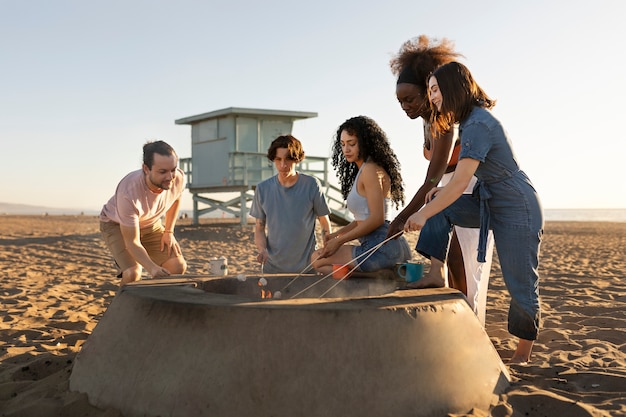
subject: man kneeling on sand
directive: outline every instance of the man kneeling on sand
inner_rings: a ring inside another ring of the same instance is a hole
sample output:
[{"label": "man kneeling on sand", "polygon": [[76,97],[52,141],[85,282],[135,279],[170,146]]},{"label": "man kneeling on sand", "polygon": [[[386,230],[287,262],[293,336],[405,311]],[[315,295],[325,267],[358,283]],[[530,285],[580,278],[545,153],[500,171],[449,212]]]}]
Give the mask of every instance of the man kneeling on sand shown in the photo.
[{"label": "man kneeling on sand", "polygon": [[[178,215],[181,197],[184,190],[184,173],[178,166],[178,156],[170,145],[162,141],[147,142],[143,147],[143,164],[142,169],[131,172],[120,181],[112,198],[104,205],[100,215],[100,229],[106,244],[120,269],[121,285],[140,280],[143,266],[153,278],[167,277],[171,274],[183,274],[187,266],[179,245],[174,236],[174,227]],[[160,220],[165,215],[165,224]]]}]

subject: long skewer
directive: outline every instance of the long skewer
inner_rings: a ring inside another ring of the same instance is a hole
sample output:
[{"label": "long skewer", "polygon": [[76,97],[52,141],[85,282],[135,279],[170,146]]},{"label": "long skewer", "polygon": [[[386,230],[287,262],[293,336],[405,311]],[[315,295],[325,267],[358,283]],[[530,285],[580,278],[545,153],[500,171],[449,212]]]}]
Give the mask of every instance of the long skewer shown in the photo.
[{"label": "long skewer", "polygon": [[294,282],[295,280],[301,276],[308,270],[312,267],[313,263],[319,259],[319,256],[316,258],[308,265],[297,275],[284,286],[280,291],[281,292],[282,292]]},{"label": "long skewer", "polygon": [[[320,298],[331,290],[342,281],[348,277],[351,273],[367,259],[377,250],[390,240],[395,238],[401,235],[404,231],[401,231],[386,239],[375,246],[364,252],[355,258],[341,266],[346,268],[346,266],[364,256],[367,256],[361,261],[353,268],[342,278],[328,290],[321,295]],[[331,272],[317,281],[290,297],[293,298],[299,295],[331,276],[333,272]]]}]

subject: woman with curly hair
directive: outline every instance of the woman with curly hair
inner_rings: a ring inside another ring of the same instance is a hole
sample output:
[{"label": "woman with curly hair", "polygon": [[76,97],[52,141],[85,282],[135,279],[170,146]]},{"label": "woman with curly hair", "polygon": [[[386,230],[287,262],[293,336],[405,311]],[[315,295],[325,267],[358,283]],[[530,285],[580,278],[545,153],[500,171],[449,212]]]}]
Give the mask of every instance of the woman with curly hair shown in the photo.
[{"label": "woman with curly hair", "polygon": [[[332,264],[347,264],[358,271],[369,272],[392,267],[411,258],[411,251],[404,237],[390,240],[379,248],[363,255],[367,251],[384,241],[387,234],[392,203],[397,207],[404,203],[404,192],[398,159],[391,148],[385,133],[372,119],[364,116],[349,118],[338,128],[332,147],[332,164],[338,174],[344,199],[355,220],[341,229],[326,236],[325,248],[315,251],[311,257],[313,266],[319,273],[328,274],[332,271]],[[360,246],[347,243],[358,239]]]},{"label": "woman with curly hair", "polygon": [[[424,255],[444,260],[449,244],[449,231],[456,224],[468,227],[480,227],[480,238],[478,248],[479,261],[484,261],[488,229],[492,229],[504,279],[511,298],[508,320],[508,331],[519,338],[518,346],[511,359],[511,363],[523,363],[529,361],[534,341],[537,337],[540,319],[539,286],[539,252],[544,223],[542,207],[536,191],[528,176],[521,170],[506,132],[501,123],[489,112],[495,103],[475,81],[470,72],[463,64],[452,62],[438,68],[428,79],[429,97],[434,111],[433,122],[435,129],[446,132],[453,124],[459,124],[461,147],[458,164],[452,179],[445,187],[432,189],[426,197],[427,204],[407,219],[405,231],[421,230],[416,249]],[[476,195],[464,195],[463,191],[474,176],[479,178]]]},{"label": "woman with curly hair", "polygon": [[[423,35],[404,42],[397,54],[390,61],[392,73],[397,76],[396,95],[401,107],[411,119],[422,118],[424,136],[423,153],[425,158],[430,161],[424,181],[409,204],[404,208],[390,225],[388,237],[403,229],[407,218],[424,205],[426,194],[439,183],[446,184],[453,175],[458,159],[460,143],[456,126],[451,126],[449,130],[433,137],[430,122],[432,112],[428,100],[426,80],[429,74],[441,65],[455,60],[462,55],[454,51],[454,44],[446,39],[436,40]],[[436,259],[431,259],[431,269],[427,275],[409,286],[416,288],[444,286],[447,280],[450,286],[464,293],[467,297],[470,305],[483,325],[485,320],[486,299],[493,248],[493,238],[491,234],[488,243],[488,256],[485,263],[477,263],[476,256],[478,237],[478,229],[464,228],[454,226],[447,264]],[[475,179],[464,192],[471,193],[475,183]]]}]

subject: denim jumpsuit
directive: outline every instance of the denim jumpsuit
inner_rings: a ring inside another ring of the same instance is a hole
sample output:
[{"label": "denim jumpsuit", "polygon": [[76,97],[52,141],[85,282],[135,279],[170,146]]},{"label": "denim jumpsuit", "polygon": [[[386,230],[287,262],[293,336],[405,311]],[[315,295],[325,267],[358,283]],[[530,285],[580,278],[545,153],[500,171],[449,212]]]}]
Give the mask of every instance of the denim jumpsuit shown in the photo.
[{"label": "denim jumpsuit", "polygon": [[463,195],[452,204],[428,220],[420,232],[416,250],[424,256],[433,257],[442,261],[446,259],[453,225],[465,227],[481,227],[477,258],[484,263],[488,230],[492,229],[504,280],[511,297],[508,319],[508,329],[511,334],[527,340],[536,340],[540,321],[538,259],[544,224],[542,207],[538,196],[530,180],[519,167],[506,133],[498,120],[486,109],[475,107],[468,117],[460,123],[459,130],[461,141],[460,159],[469,158],[481,161],[475,173],[478,182],[472,195]]}]

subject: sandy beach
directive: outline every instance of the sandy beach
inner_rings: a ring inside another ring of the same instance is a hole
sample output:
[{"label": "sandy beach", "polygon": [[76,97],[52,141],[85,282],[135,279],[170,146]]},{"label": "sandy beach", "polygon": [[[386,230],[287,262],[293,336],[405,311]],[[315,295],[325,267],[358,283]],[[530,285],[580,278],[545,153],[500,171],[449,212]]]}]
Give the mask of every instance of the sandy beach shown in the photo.
[{"label": "sandy beach", "polygon": [[[113,262],[100,237],[97,218],[92,216],[6,216],[0,216],[0,300],[2,307],[0,322],[0,416],[67,416],[112,417],[123,415],[115,409],[103,410],[90,405],[85,395],[69,391],[69,378],[75,357],[118,290]],[[454,416],[483,416],[506,417],[529,416],[626,416],[626,223],[592,222],[548,222],[541,254],[541,275],[542,327],[530,364],[509,366],[513,383],[505,393],[495,399],[490,409],[475,409]],[[201,225],[193,226],[189,218],[177,222],[176,234],[189,265],[188,274],[207,274],[205,267],[210,258],[223,255],[228,258],[229,274],[257,274],[259,268],[254,259],[253,228],[221,220],[203,220]],[[512,354],[516,343],[506,330],[509,297],[503,282],[497,256],[494,256],[487,306],[486,332],[505,363]],[[413,234],[407,237],[413,246],[418,235]]]}]

